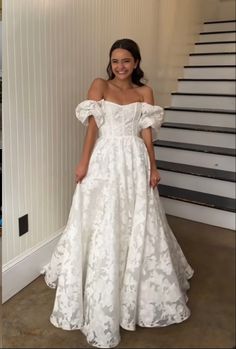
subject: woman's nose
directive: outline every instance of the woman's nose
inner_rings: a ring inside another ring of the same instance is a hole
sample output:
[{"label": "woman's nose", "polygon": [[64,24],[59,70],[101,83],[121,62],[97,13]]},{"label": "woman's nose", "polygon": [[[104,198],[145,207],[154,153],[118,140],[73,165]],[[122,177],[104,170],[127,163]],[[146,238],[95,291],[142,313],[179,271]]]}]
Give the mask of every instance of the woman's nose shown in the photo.
[{"label": "woman's nose", "polygon": [[124,65],[121,61],[119,64],[118,62],[118,68],[120,69],[124,67]]}]

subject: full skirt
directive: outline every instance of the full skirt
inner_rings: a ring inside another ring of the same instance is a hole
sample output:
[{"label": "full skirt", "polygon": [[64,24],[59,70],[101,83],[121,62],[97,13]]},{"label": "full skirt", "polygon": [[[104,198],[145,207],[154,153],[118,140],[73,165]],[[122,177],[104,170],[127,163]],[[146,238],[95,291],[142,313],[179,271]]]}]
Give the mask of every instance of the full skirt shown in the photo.
[{"label": "full skirt", "polygon": [[64,231],[55,249],[50,262],[43,269],[46,283],[53,288],[57,288],[54,306],[50,320],[55,326],[68,330],[81,329],[86,336],[89,343],[97,347],[108,348],[116,346],[120,340],[120,326],[128,330],[135,330],[136,325],[147,327],[165,326],[183,321],[189,317],[190,311],[186,304],[189,285],[188,279],[194,274],[186,259],[169,225],[156,188],[152,189],[149,184],[150,170],[149,158],[144,142],[138,137],[115,139],[110,141],[102,137],[97,140],[90,162],[88,173],[82,182],[77,184],[74,194],[68,221]]}]

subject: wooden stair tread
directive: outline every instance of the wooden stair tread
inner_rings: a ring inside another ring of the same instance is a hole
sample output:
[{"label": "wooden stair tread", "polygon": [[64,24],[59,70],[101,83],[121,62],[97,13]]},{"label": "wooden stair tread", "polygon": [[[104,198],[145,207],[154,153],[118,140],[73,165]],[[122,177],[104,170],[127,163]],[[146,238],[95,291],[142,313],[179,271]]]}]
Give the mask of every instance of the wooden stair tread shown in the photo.
[{"label": "wooden stair tread", "polygon": [[204,52],[200,53],[190,53],[189,56],[201,56],[216,55],[235,55],[236,53],[236,52]]},{"label": "wooden stair tread", "polygon": [[232,43],[236,43],[236,41],[232,40],[228,40],[230,41],[217,41],[201,42],[196,42],[195,45],[204,45],[211,44],[209,45],[214,44],[225,44]]},{"label": "wooden stair tread", "polygon": [[235,68],[236,66],[236,65],[225,65],[221,64],[223,65],[184,65],[184,68],[208,68],[206,69],[211,68]]},{"label": "wooden stair tread", "polygon": [[188,202],[194,204],[205,206],[213,208],[231,212],[235,212],[235,200],[230,198],[220,196],[186,189],[160,184],[159,183],[158,189],[160,196],[165,197],[176,200]]},{"label": "wooden stair tread", "polygon": [[197,144],[179,142],[175,142],[162,140],[157,140],[153,142],[154,147],[155,146],[159,146],[161,147],[174,148],[189,151],[194,151],[208,153],[223,155],[235,157],[235,149],[229,148],[220,147],[212,146]]},{"label": "wooden stair tread", "polygon": [[172,92],[171,95],[185,95],[194,96],[215,97],[230,97],[235,98],[236,96],[236,94],[227,94],[211,93],[205,93],[189,92]]},{"label": "wooden stair tread", "polygon": [[226,127],[213,126],[205,125],[194,124],[180,123],[168,122],[164,122],[162,125],[162,127],[166,128],[170,128],[181,129],[199,131],[210,132],[214,132],[231,134],[235,134],[236,132],[236,128]]},{"label": "wooden stair tread", "polygon": [[200,79],[194,78],[178,78],[178,81],[202,81],[217,82],[236,82],[236,79],[215,79],[211,78],[213,79],[207,78],[209,79],[198,78]]},{"label": "wooden stair tread", "polygon": [[173,111],[193,112],[210,113],[230,114],[235,115],[236,112],[234,110],[218,109],[201,108],[191,107],[184,107],[170,106],[163,109]]},{"label": "wooden stair tread", "polygon": [[232,20],[219,20],[209,21],[205,21],[204,24],[212,24],[227,23],[233,23],[231,22],[236,23],[236,20],[234,19],[230,19]]},{"label": "wooden stair tread", "polygon": [[201,32],[198,34],[203,35],[210,35],[219,34],[223,34],[236,33],[236,31],[234,30],[225,30],[221,31],[217,31],[205,32]]},{"label": "wooden stair tread", "polygon": [[170,171],[173,172],[182,173],[191,175],[198,176],[220,180],[222,180],[230,182],[236,182],[236,175],[234,172],[230,171],[220,170],[212,168],[209,168],[197,166],[186,164],[172,162],[161,160],[156,160],[157,169]]}]

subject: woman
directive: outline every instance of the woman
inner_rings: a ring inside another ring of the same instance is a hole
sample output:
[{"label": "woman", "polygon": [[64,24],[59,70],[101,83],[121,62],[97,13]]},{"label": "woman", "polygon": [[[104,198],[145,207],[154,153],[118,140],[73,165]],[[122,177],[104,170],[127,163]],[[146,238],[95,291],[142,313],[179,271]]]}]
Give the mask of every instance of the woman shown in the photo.
[{"label": "woman", "polygon": [[152,89],[142,82],[144,74],[140,67],[141,58],[138,45],[130,39],[116,40],[109,51],[108,80],[99,78],[94,80],[88,92],[87,100],[80,103],[76,109],[76,116],[87,128],[82,155],[76,170],[76,188],[67,225],[49,263],[44,270],[46,283],[52,287],[57,287],[57,291],[51,321],[56,326],[68,330],[81,329],[90,344],[97,347],[110,348],[118,345],[120,338],[120,326],[128,330],[135,330],[136,325],[147,327],[165,326],[183,321],[189,317],[190,312],[186,304],[187,300],[186,292],[189,287],[188,279],[192,276],[193,272],[184,255],[169,226],[159,198],[157,187],[160,177],[156,164],[152,142],[163,120],[163,109],[155,104]]}]

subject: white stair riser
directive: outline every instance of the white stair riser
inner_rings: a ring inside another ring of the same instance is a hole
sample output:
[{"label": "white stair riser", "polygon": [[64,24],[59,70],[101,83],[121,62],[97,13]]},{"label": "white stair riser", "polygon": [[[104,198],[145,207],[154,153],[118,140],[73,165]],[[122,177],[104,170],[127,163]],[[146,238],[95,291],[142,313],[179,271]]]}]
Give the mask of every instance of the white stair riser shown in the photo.
[{"label": "white stair riser", "polygon": [[155,158],[159,160],[174,162],[192,165],[204,167],[209,168],[213,168],[221,170],[231,171],[235,171],[235,160],[233,156],[229,156],[217,154],[208,153],[193,151],[157,146],[154,147],[155,154]]},{"label": "white stair riser", "polygon": [[165,113],[165,120],[166,122],[187,123],[193,124],[206,125],[224,127],[236,127],[236,125],[235,120],[236,116],[231,114],[206,113],[175,111],[166,110]]},{"label": "white stair riser", "polygon": [[189,65],[235,65],[235,54],[226,54],[224,55],[209,55],[193,56],[189,56]]},{"label": "white stair riser", "polygon": [[211,96],[202,96],[182,95],[172,95],[172,101],[171,105],[173,106],[184,107],[192,107],[203,108],[220,109],[231,110],[235,110],[235,98],[231,97]]},{"label": "white stair riser", "polygon": [[231,94],[235,94],[235,81],[229,82],[231,81],[179,81],[178,84],[177,92],[201,93],[218,93]]},{"label": "white stair riser", "polygon": [[159,132],[158,140],[164,140],[176,142],[180,142],[196,144],[214,146],[229,148],[235,148],[235,134],[229,134],[214,132],[195,131],[193,130],[179,129],[162,127]]},{"label": "white stair riser", "polygon": [[203,26],[203,30],[201,31],[206,32],[223,31],[227,31],[236,30],[236,23],[234,22],[228,22],[224,23],[218,23],[204,24]]},{"label": "white stair riser", "polygon": [[224,33],[218,34],[219,33],[215,34],[211,34],[199,35],[199,42],[208,42],[225,41],[235,41],[235,33]]},{"label": "white stair riser", "polygon": [[161,200],[164,207],[166,213],[175,216],[180,217],[198,222],[200,222],[221,227],[229,229],[235,230],[235,215],[233,212],[229,212],[221,210],[198,205],[171,199],[167,198],[161,197]]},{"label": "white stair riser", "polygon": [[218,79],[222,78],[229,79],[234,79],[236,74],[236,70],[235,67],[218,67],[204,68],[198,67],[200,68],[184,68],[184,70],[183,74],[184,78],[206,78],[204,79],[213,78]]},{"label": "white stair riser", "polygon": [[204,177],[181,173],[174,172],[160,169],[159,171],[161,176],[160,184],[163,184],[175,187],[187,189],[215,195],[223,196],[231,198],[236,198],[235,187],[235,183],[221,180],[216,180],[218,179]]},{"label": "white stair riser", "polygon": [[226,44],[213,44],[195,45],[194,48],[194,53],[204,53],[221,52],[235,52],[236,50],[236,44],[234,43],[228,43]]}]

